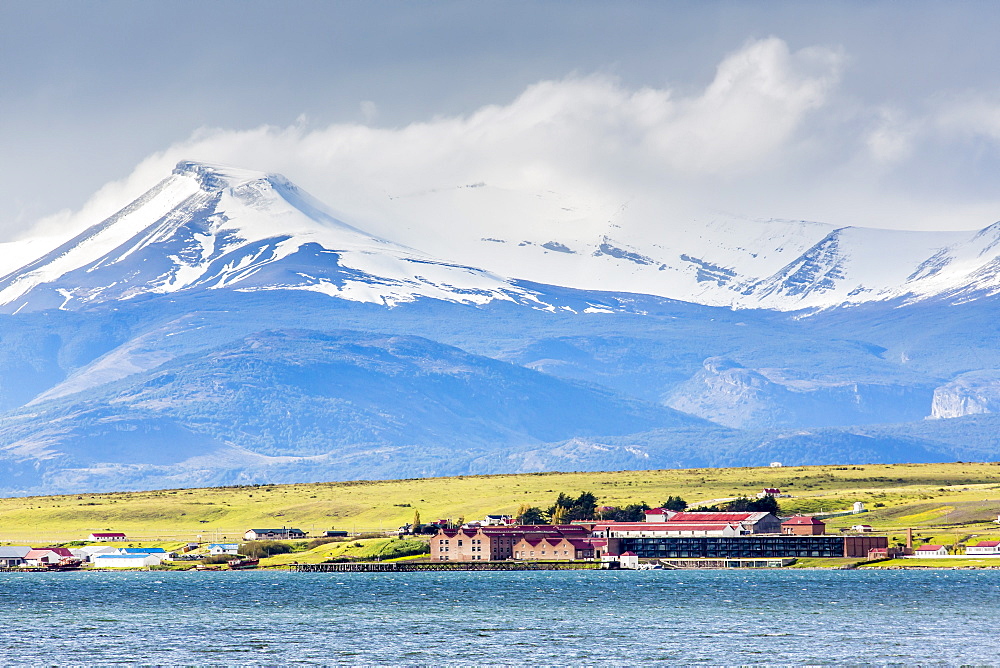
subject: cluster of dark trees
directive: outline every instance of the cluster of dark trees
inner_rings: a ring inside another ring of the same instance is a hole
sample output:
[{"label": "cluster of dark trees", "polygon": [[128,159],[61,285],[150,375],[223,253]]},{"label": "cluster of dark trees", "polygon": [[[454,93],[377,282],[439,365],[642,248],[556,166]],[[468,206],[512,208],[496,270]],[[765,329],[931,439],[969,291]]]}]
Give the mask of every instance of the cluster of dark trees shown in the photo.
[{"label": "cluster of dark trees", "polygon": [[693,509],[693,511],[713,512],[769,512],[776,515],[779,514],[779,506],[777,501],[774,497],[768,496],[761,498],[757,498],[739,497],[730,502],[718,505],[704,506]]},{"label": "cluster of dark trees", "polygon": [[[645,520],[645,512],[652,507],[644,502],[628,505],[618,508],[598,510],[597,497],[590,492],[583,492],[577,498],[563,493],[559,494],[554,504],[546,509],[525,505],[519,509],[516,519],[519,524],[563,524],[578,520],[598,520],[628,522],[639,522]],[[689,504],[679,496],[669,496],[659,507],[677,511],[684,511]]]}]

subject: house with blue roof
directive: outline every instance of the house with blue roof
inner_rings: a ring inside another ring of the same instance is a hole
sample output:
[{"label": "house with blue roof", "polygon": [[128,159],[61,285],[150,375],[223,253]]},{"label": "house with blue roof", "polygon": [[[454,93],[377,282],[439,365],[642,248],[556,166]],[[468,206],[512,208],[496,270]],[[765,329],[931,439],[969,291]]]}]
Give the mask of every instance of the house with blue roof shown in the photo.
[{"label": "house with blue roof", "polygon": [[209,545],[209,555],[238,555],[239,544],[235,543],[228,543],[224,544],[213,544]]},{"label": "house with blue roof", "polygon": [[104,554],[98,555],[93,558],[93,563],[95,568],[145,568],[149,566],[156,566],[161,564],[163,560],[163,555],[145,553],[139,554]]},{"label": "house with blue roof", "polygon": [[161,561],[174,559],[177,555],[173,552],[167,552],[164,548],[154,547],[145,547],[143,548],[118,548],[116,552],[119,555],[151,555],[157,557]]}]

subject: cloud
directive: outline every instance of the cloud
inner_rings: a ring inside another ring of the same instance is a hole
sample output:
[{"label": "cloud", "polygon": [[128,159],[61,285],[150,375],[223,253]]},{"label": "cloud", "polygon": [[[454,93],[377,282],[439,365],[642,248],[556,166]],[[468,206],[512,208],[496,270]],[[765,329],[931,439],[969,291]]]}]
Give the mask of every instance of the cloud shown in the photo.
[{"label": "cloud", "polygon": [[[106,185],[78,212],[62,212],[41,222],[38,231],[77,229],[105,218],[163,178],[178,161],[191,159],[283,174],[328,204],[344,219],[378,234],[436,253],[461,253],[482,236],[524,237],[551,228],[562,237],[593,238],[606,233],[655,241],[669,237],[672,229],[719,215],[821,220],[835,224],[922,229],[966,229],[988,225],[1000,212],[992,187],[973,190],[962,169],[983,172],[982,143],[1000,144],[1000,101],[986,94],[938,95],[921,109],[852,99],[839,89],[851,62],[840,48],[815,46],[795,51],[774,37],[750,42],[723,58],[702,90],[629,86],[609,75],[574,76],[532,84],[509,103],[484,106],[467,115],[441,116],[392,128],[373,125],[379,110],[369,101],[359,105],[365,122],[314,127],[304,116],[288,127],[264,126],[244,131],[208,127],[142,161],[127,179]],[[458,190],[471,184],[487,184],[475,199]]]},{"label": "cloud", "polygon": [[[499,190],[524,193],[557,192],[583,210],[602,211],[636,200],[671,209],[697,207],[698,191],[720,179],[731,180],[758,173],[765,166],[779,165],[811,113],[823,107],[839,80],[844,56],[836,49],[814,47],[792,52],[781,39],[769,38],[748,43],[721,61],[712,81],[700,92],[684,96],[669,88],[631,88],[608,76],[576,76],[533,84],[509,104],[485,106],[466,116],[440,117],[395,128],[383,128],[362,124],[338,124],[311,129],[304,120],[288,128],[266,126],[247,131],[206,129],[144,160],[127,179],[103,187],[79,213],[63,212],[42,222],[41,229],[50,230],[90,224],[114,212],[163,177],[182,158],[283,173],[350,218],[370,221],[401,216],[389,201],[479,181]],[[370,121],[378,111],[372,103],[362,103],[362,112]],[[427,211],[423,223],[435,217]]]}]

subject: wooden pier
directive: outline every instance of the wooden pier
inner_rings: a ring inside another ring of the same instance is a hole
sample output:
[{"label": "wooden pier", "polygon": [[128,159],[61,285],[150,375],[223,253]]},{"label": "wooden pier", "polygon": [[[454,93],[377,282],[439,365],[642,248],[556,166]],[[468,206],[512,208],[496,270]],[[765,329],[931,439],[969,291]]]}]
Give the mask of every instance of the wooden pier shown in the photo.
[{"label": "wooden pier", "polygon": [[292,570],[296,572],[414,572],[437,571],[531,571],[572,570],[593,570],[599,568],[600,564],[593,562],[528,562],[485,561],[481,562],[368,562],[362,563],[356,562],[309,564],[297,564],[292,566]]}]

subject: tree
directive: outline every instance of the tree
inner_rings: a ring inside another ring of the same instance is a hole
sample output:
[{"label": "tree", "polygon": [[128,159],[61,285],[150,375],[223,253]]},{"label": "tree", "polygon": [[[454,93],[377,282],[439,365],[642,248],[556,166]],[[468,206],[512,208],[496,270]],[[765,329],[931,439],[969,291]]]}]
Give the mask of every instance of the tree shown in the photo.
[{"label": "tree", "polygon": [[538,507],[528,506],[519,516],[517,519],[518,524],[527,525],[537,525],[547,523],[546,513]]},{"label": "tree", "polygon": [[614,512],[611,518],[615,521],[628,522],[637,522],[644,521],[645,517],[645,511],[650,509],[644,501],[637,504],[630,504]]},{"label": "tree", "polygon": [[597,504],[597,498],[592,492],[582,492],[575,502],[573,510],[575,515],[579,515],[571,519],[588,520],[595,518]]},{"label": "tree", "polygon": [[779,506],[775,498],[770,496],[766,496],[762,498],[752,499],[745,497],[740,497],[724,505],[724,510],[731,512],[769,512],[777,515],[779,512]]},{"label": "tree", "polygon": [[556,505],[551,513],[551,518],[550,523],[553,525],[557,525],[566,523],[569,512],[564,506]]},{"label": "tree", "polygon": [[413,529],[414,533],[418,532],[421,524],[421,519],[420,515],[419,510],[415,510],[414,513],[413,520],[412,525],[413,523]]},{"label": "tree", "polygon": [[667,510],[680,512],[685,510],[688,506],[687,502],[679,496],[670,496],[659,506]]}]

